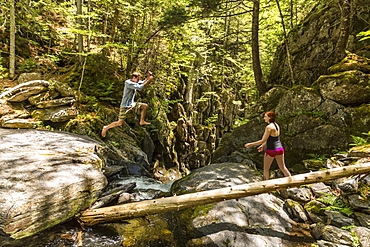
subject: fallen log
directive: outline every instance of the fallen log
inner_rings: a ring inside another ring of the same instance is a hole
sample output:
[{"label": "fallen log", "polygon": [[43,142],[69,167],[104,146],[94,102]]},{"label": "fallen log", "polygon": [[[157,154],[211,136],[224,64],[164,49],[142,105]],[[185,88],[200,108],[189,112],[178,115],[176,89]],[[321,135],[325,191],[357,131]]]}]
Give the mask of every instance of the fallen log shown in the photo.
[{"label": "fallen log", "polygon": [[163,213],[171,211],[181,210],[195,206],[218,202],[226,200],[236,199],[248,196],[266,193],[274,191],[293,187],[297,187],[301,185],[322,182],[364,173],[370,172],[370,162],[366,163],[325,170],[302,174],[281,178],[230,187],[194,193],[157,199],[124,204],[96,209],[92,209],[82,212],[78,218],[81,224],[88,226],[94,225],[100,223],[115,221],[144,216],[152,214]]}]

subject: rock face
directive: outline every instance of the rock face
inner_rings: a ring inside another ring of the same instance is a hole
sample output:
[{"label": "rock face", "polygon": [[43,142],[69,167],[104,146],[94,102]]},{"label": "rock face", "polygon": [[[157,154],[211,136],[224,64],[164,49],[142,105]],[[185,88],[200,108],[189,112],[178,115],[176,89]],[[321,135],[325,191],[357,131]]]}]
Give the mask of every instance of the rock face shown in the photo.
[{"label": "rock face", "polygon": [[[330,55],[334,50],[337,44],[340,34],[340,23],[341,10],[339,1],[332,1],[321,5],[317,5],[302,23],[296,28],[289,33],[288,40],[291,56],[292,66],[295,82],[305,86],[309,86],[322,75],[327,74],[327,68],[333,65],[333,59]],[[367,46],[370,42],[359,42],[360,37],[356,36],[359,32],[369,29],[369,24],[364,21],[369,19],[370,8],[367,0],[360,0],[355,3],[352,28],[349,31],[349,37],[347,50],[362,56],[370,56]],[[285,43],[278,47],[276,52],[269,77],[269,83],[276,84],[288,86],[292,86],[292,82],[288,64]]]},{"label": "rock face", "polygon": [[67,133],[36,130],[18,130],[0,129],[0,150],[1,154],[0,167],[0,230],[16,239],[27,237],[72,218],[77,213],[89,207],[99,196],[108,182],[102,171],[107,154],[107,150],[104,145],[89,138]]},{"label": "rock face", "polygon": [[[342,62],[334,66],[332,70],[335,74],[322,76],[309,87],[298,85],[289,89],[273,88],[252,107],[246,113],[246,118],[251,120],[248,123],[237,128],[231,133],[224,136],[213,156],[213,162],[236,161],[231,159],[234,152],[238,152],[251,159],[258,164],[262,164],[262,157],[254,148],[247,150],[243,144],[261,139],[266,125],[262,118],[265,112],[273,110],[277,115],[277,121],[282,129],[281,138],[286,150],[286,157],[291,166],[305,159],[309,158],[308,154],[322,155],[329,154],[334,150],[348,150],[349,144],[353,141],[352,136],[362,136],[368,129],[370,122],[370,86],[369,75],[364,72],[370,70],[369,60],[350,53]],[[350,62],[353,67],[361,70],[344,71]]]},{"label": "rock face", "polygon": [[[270,194],[262,194],[260,195],[247,197],[236,200],[232,200],[201,206],[176,213],[177,218],[177,222],[180,226],[181,235],[180,239],[187,241],[185,246],[225,246],[225,242],[229,246],[299,246],[298,243],[307,246],[314,241],[307,231],[308,226],[294,222],[284,210],[284,201]],[[172,192],[178,194],[189,192],[195,192],[248,183],[261,180],[261,177],[245,165],[234,163],[222,163],[218,164],[213,164],[193,171],[190,175],[181,180],[175,182],[172,188]]]},{"label": "rock face", "polygon": [[[329,186],[323,183],[312,184],[306,187],[292,188],[271,193],[211,204],[173,213],[175,217],[172,223],[178,233],[178,238],[182,239],[182,246],[225,246],[249,246],[254,247],[265,246],[352,246],[358,240],[358,246],[368,246],[370,229],[369,198],[370,178],[368,173],[348,179],[343,178],[328,182]],[[258,181],[262,178],[246,165],[238,163],[216,163],[196,170],[182,179],[174,182],[171,191],[177,195],[220,188]],[[362,149],[362,157],[357,157],[357,163],[369,163],[370,154],[369,145],[355,148],[355,151]],[[343,164],[353,150],[345,155],[326,161],[326,169],[334,161],[338,165]],[[349,191],[337,188],[342,188],[349,183],[353,185],[356,180],[356,188]]]},{"label": "rock face", "polygon": [[[61,122],[65,122],[77,116],[78,112],[76,108],[73,105],[75,101],[73,89],[59,82],[39,80],[30,81],[24,82],[12,88],[9,88],[0,95],[0,104],[3,109],[0,115],[0,126],[4,128],[20,128],[25,129],[36,128],[38,124],[44,121]],[[28,78],[26,75],[22,80]]]}]

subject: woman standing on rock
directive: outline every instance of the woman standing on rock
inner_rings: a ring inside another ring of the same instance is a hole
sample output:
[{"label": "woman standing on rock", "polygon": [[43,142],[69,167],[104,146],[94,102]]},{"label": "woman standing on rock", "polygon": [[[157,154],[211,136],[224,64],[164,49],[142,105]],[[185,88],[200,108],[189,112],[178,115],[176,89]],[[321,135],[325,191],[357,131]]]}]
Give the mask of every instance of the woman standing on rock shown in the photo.
[{"label": "woman standing on rock", "polygon": [[275,122],[276,120],[276,114],[271,111],[265,113],[264,117],[264,121],[269,124],[265,127],[265,131],[261,140],[254,142],[245,144],[245,147],[248,148],[255,145],[261,145],[257,148],[260,153],[264,148],[266,146],[264,158],[264,168],[263,175],[265,180],[269,180],[269,170],[274,159],[276,159],[278,166],[285,176],[291,176],[291,175],[285,164],[284,157],[284,148],[280,140],[280,129],[279,125]]}]

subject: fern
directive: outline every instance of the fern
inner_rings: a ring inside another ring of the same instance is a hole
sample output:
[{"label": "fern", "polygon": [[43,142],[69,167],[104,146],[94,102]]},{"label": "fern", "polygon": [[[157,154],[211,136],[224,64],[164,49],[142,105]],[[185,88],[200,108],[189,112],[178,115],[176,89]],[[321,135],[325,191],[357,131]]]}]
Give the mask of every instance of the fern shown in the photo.
[{"label": "fern", "polygon": [[366,133],[361,133],[366,136],[368,137],[362,138],[364,137],[355,136],[351,135],[353,141],[354,142],[349,145],[355,146],[368,145],[370,144],[370,131]]},{"label": "fern", "polygon": [[328,210],[341,212],[343,214],[350,216],[354,213],[352,208],[348,206],[338,197],[332,194],[324,194],[324,197],[317,199],[327,205],[328,206],[322,209],[324,210]]}]

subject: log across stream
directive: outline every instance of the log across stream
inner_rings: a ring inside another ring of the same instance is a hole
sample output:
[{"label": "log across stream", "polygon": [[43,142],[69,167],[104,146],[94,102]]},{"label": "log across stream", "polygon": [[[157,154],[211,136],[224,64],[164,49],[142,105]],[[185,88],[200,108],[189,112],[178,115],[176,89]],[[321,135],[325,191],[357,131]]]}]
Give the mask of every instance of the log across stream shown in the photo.
[{"label": "log across stream", "polygon": [[176,196],[162,198],[119,205],[94,209],[90,209],[83,212],[77,217],[83,225],[90,226],[100,223],[115,221],[155,214],[184,209],[201,205],[250,196],[260,194],[267,193],[278,190],[295,187],[302,185],[327,181],[359,174],[370,173],[370,162],[366,163],[319,171],[307,173],[281,178],[224,188],[199,192]]}]

